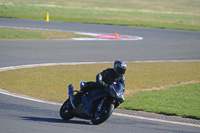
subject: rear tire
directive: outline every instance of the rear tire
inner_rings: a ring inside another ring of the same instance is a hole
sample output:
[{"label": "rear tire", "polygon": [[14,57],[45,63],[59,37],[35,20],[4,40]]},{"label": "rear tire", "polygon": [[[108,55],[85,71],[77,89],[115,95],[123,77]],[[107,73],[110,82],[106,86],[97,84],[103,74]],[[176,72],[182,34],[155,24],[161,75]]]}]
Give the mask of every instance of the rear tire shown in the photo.
[{"label": "rear tire", "polygon": [[63,103],[63,104],[60,109],[60,117],[64,120],[69,120],[73,118],[74,116],[72,110],[73,112],[73,108],[70,103],[69,99],[67,100]]},{"label": "rear tire", "polygon": [[91,121],[94,125],[97,125],[102,123],[108,119],[111,115],[114,109],[114,105],[113,104],[109,104],[111,105],[107,106],[105,112],[98,118],[93,117],[95,116],[95,112],[91,115],[93,115]]}]

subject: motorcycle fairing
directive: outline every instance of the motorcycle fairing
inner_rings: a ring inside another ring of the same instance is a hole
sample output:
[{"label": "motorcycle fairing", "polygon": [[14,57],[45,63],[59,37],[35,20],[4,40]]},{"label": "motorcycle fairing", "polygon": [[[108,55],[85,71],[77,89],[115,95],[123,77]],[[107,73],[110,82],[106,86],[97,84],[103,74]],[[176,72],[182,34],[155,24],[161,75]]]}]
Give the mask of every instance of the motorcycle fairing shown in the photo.
[{"label": "motorcycle fairing", "polygon": [[75,108],[73,112],[75,115],[75,116],[86,119],[90,119],[91,118],[92,110],[93,106],[95,102],[96,101],[100,99],[102,99],[108,95],[107,91],[106,91],[103,89],[95,89],[97,90],[92,90],[87,93],[87,94],[82,97],[82,102],[79,106]]}]

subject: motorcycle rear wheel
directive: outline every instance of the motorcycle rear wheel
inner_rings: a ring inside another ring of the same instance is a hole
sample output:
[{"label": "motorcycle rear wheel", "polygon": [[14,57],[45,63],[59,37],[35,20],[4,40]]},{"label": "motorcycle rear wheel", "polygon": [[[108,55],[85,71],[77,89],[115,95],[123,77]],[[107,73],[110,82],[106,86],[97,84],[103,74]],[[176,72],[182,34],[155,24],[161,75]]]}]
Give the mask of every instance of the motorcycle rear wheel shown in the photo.
[{"label": "motorcycle rear wheel", "polygon": [[109,104],[111,105],[107,106],[105,111],[100,117],[96,118],[93,116],[95,116],[95,112],[92,113],[92,115],[93,115],[91,120],[92,124],[97,125],[102,123],[106,121],[111,115],[114,109],[114,104]]},{"label": "motorcycle rear wheel", "polygon": [[69,120],[73,118],[74,116],[74,114],[72,112],[73,108],[70,103],[69,99],[67,100],[63,103],[63,104],[60,109],[60,117],[64,120]]}]

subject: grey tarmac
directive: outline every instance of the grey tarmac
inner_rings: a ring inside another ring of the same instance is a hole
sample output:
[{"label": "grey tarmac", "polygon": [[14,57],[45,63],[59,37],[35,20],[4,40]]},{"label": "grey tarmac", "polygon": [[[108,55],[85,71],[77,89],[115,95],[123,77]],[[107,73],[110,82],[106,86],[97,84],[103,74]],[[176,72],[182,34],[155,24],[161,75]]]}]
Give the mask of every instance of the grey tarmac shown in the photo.
[{"label": "grey tarmac", "polygon": [[[104,25],[67,23],[57,22],[50,22],[15,19],[0,18],[0,26],[7,26],[24,27],[72,31],[99,33],[105,34],[116,33],[125,35],[138,36],[143,37],[143,40],[133,41],[88,41],[62,40],[0,40],[0,68],[4,67],[24,65],[34,64],[49,63],[88,62],[111,62],[117,59],[128,61],[164,61],[177,60],[181,61],[190,60],[200,60],[200,31],[186,31],[178,30],[160,29],[144,28]],[[162,122],[114,115],[104,123],[98,126],[91,125],[90,121],[79,119],[73,119],[70,121],[62,121],[58,115],[60,106],[36,102],[1,94],[0,95],[0,132],[21,132],[35,132],[49,132],[47,133],[56,132],[80,132],[84,133],[89,132],[146,132],[150,133],[153,132],[159,132],[163,133],[168,132],[194,132],[198,133],[200,128],[198,127]],[[118,109],[114,112],[119,113],[134,114],[134,111],[120,110]],[[199,120],[195,120],[194,124],[198,124]],[[136,111],[135,113],[140,113]],[[167,119],[172,119],[168,117]]]}]

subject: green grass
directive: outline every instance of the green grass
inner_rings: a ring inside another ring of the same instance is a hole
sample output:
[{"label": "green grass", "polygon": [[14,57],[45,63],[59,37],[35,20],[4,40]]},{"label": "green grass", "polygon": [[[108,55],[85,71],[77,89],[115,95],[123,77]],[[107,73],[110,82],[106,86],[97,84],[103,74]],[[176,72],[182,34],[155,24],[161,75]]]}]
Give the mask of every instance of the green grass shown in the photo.
[{"label": "green grass", "polygon": [[[4,71],[0,71],[0,88],[16,93],[30,96],[36,98],[48,100],[62,103],[67,97],[67,86],[72,83],[77,90],[79,89],[79,85],[80,81],[95,81],[96,74],[100,72],[106,68],[113,67],[113,64],[107,63],[109,64],[99,64],[65,65],[42,67],[29,68]],[[121,108],[125,108],[142,110],[155,112],[160,113],[173,114],[185,116],[186,114],[182,114],[180,110],[178,110],[179,114],[171,109],[169,110],[167,105],[163,108],[156,107],[159,109],[157,111],[153,110],[146,110],[153,105],[147,102],[148,100],[141,101],[141,106],[135,104],[138,99],[139,101],[143,94],[142,92],[137,94],[138,91],[142,91],[154,88],[158,88],[162,87],[166,88],[169,86],[180,86],[183,82],[193,81],[200,82],[200,62],[163,62],[161,63],[127,63],[126,82],[126,92],[125,96],[126,102],[122,104]],[[199,84],[189,88],[193,91],[190,93],[183,91],[184,94],[178,93],[172,94],[175,89],[173,88],[168,90],[158,91],[158,93],[162,92],[167,95],[171,96],[175,95],[175,96],[179,97],[176,102],[171,101],[170,103],[172,107],[177,106],[178,100],[179,102],[180,108],[183,108],[187,101],[182,99],[182,95],[186,94],[187,98],[189,94],[190,97],[194,98],[197,96],[194,94],[199,94],[198,89],[196,90],[199,86]],[[196,105],[196,101],[194,99],[189,101],[192,105]],[[149,92],[144,92],[144,97],[148,98]],[[199,117],[199,115],[187,114],[189,116],[190,115],[194,117]],[[158,102],[161,100],[155,97],[155,100]],[[160,93],[160,98],[165,97],[167,98],[167,96],[162,96]],[[152,91],[152,93],[157,93],[156,91]],[[159,103],[154,106],[160,106]],[[191,108],[185,107],[189,110]],[[198,110],[200,109],[198,104]],[[196,100],[199,100],[198,97]],[[194,91],[196,93],[192,93]],[[182,89],[179,90],[182,91]]]},{"label": "green grass", "polygon": [[199,13],[200,9],[200,1],[192,0],[162,0],[164,1],[156,0],[128,0],[124,1],[118,0],[109,0],[111,1],[103,0],[64,0],[66,1],[60,0],[53,1],[51,0],[38,0],[34,1],[28,0],[16,0],[12,1],[6,0],[1,0],[0,5],[0,16],[3,17],[30,19],[45,20],[46,12],[50,12],[50,21],[76,22],[87,23],[110,24],[118,25],[135,26],[155,27],[160,28],[184,29],[193,30],[200,30],[200,17]]},{"label": "green grass", "polygon": [[176,87],[172,87],[168,89],[164,90],[157,90],[145,92],[140,92],[129,97],[125,100],[125,103],[121,105],[122,108],[133,109],[158,113],[170,115],[174,115],[192,118],[196,118],[200,119],[200,95],[199,97],[200,91],[200,83],[196,84],[192,84],[183,86]]},{"label": "green grass", "polygon": [[0,39],[67,39],[72,38],[87,37],[91,37],[93,36],[88,36],[84,35],[76,34],[69,32],[50,31],[38,30],[33,30],[17,29],[12,29],[4,28],[0,28]]}]

